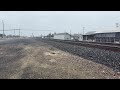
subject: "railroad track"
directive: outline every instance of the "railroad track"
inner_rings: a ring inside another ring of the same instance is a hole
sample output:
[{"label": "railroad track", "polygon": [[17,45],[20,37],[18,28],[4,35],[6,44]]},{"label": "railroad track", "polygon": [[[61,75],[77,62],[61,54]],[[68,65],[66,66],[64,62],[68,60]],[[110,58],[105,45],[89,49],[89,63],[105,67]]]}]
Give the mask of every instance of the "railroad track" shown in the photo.
[{"label": "railroad track", "polygon": [[83,46],[88,47],[97,48],[101,49],[108,50],[116,52],[120,52],[120,44],[108,43],[101,43],[93,42],[79,41],[63,40],[49,39],[44,39],[44,40],[57,42],[62,43],[71,44],[72,45]]}]

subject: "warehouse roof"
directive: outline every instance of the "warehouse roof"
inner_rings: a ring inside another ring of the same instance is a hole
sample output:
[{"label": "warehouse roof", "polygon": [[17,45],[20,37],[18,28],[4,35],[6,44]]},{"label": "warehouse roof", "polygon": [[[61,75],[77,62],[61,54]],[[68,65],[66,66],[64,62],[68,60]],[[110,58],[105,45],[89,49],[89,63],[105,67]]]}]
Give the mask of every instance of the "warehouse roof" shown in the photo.
[{"label": "warehouse roof", "polygon": [[111,33],[120,32],[120,31],[119,27],[117,30],[117,28],[115,29],[101,29],[100,31],[100,29],[97,31],[92,31],[88,32],[85,34],[83,35],[91,35],[101,33]]},{"label": "warehouse roof", "polygon": [[96,33],[111,33],[120,32],[120,29],[108,29],[110,30],[106,30],[96,31]]}]

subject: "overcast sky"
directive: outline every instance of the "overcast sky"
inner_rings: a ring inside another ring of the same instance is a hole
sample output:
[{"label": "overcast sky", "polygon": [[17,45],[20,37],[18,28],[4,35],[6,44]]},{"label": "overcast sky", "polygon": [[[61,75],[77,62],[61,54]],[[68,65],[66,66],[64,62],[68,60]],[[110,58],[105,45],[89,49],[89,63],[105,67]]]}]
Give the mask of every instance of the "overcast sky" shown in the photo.
[{"label": "overcast sky", "polygon": [[[29,36],[33,33],[36,36],[38,36],[42,34],[44,35],[45,34],[56,32],[56,33],[65,32],[65,31],[69,33],[71,29],[72,34],[73,33],[83,33],[83,27],[85,27],[85,32],[92,31],[102,30],[100,29],[103,28],[115,28],[115,23],[120,23],[120,11],[0,11],[0,30],[2,30],[2,20],[4,20],[5,28],[6,30],[10,29],[19,28],[19,26],[22,30],[21,31],[22,35],[26,35]],[[5,34],[14,34],[14,31],[5,31]],[[36,31],[38,30],[52,30],[50,31]],[[18,31],[16,31],[16,34],[18,34]],[[3,32],[1,31],[0,31],[1,34]]]}]

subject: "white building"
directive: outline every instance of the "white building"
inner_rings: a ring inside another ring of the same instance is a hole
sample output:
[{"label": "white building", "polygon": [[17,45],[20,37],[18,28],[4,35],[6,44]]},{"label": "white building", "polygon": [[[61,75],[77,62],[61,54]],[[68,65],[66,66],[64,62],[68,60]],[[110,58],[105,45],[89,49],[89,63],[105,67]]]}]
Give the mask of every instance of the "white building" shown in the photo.
[{"label": "white building", "polygon": [[67,40],[71,40],[71,35],[67,33],[57,33],[59,34],[54,34],[54,39]]}]

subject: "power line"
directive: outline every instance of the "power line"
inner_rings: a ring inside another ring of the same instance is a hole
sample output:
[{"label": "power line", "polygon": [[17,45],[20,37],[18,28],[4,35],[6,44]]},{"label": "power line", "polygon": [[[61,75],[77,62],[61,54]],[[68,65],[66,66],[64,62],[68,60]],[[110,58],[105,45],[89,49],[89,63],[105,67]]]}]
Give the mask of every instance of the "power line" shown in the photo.
[{"label": "power line", "polygon": [[29,31],[54,31],[52,30],[42,30],[30,29],[22,29],[20,30]]},{"label": "power line", "polygon": [[[53,31],[51,30],[33,30],[35,29],[32,30],[28,29],[30,30],[26,29],[21,29],[20,30],[29,31]],[[7,29],[9,30],[3,30],[6,31],[18,30],[20,29]],[[2,30],[0,30],[0,31],[4,31]]]}]

